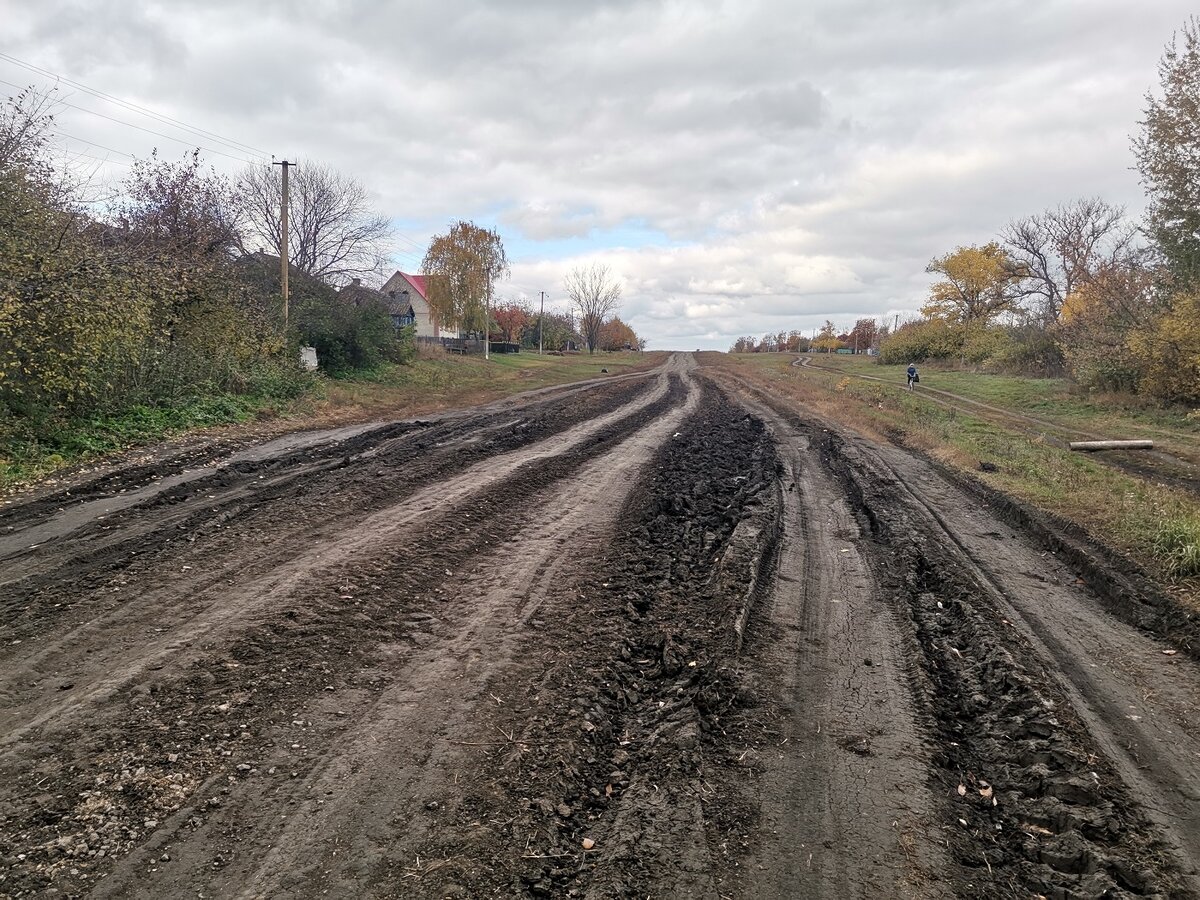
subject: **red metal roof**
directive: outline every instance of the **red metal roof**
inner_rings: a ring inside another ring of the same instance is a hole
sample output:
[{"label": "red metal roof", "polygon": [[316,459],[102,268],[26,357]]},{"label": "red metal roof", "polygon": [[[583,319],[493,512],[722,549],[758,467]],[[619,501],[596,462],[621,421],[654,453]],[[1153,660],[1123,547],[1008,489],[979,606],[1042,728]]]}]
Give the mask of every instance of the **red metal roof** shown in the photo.
[{"label": "red metal roof", "polygon": [[412,284],[423,299],[427,300],[426,276],[418,274],[410,274],[401,272],[401,275],[405,278]]}]

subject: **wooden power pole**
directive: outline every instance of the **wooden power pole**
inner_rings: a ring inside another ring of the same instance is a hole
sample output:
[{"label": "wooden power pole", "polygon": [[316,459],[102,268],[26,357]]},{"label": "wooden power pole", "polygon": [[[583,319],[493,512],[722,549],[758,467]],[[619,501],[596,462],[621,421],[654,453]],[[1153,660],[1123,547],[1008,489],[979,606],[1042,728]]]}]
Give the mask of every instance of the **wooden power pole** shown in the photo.
[{"label": "wooden power pole", "polygon": [[541,303],[539,317],[539,355],[543,355],[543,331],[544,309],[544,305],[545,291],[540,291]]},{"label": "wooden power pole", "polygon": [[289,252],[288,248],[289,228],[288,212],[289,208],[289,183],[288,179],[289,167],[296,164],[285,160],[272,164],[282,166],[281,217],[280,246],[281,284],[281,292],[283,308],[283,320],[285,333],[288,327],[289,309]]}]

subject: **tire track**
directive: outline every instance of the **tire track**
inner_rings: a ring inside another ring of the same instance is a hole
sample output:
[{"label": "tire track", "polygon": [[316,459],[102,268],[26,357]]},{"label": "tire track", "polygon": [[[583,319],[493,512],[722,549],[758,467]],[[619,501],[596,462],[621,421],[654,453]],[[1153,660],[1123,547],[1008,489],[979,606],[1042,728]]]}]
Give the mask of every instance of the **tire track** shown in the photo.
[{"label": "tire track", "polygon": [[[241,630],[231,643],[215,643],[189,668],[165,678],[147,693],[122,691],[117,705],[94,711],[87,736],[68,727],[52,733],[42,728],[37,746],[28,744],[0,766],[0,784],[10,785],[0,803],[24,811],[7,819],[0,845],[31,847],[23,877],[58,879],[82,888],[87,876],[143,842],[141,817],[155,823],[198,791],[228,791],[243,770],[233,771],[231,757],[249,750],[262,755],[270,749],[260,736],[286,696],[292,704],[305,697],[323,696],[330,680],[344,680],[351,690],[380,690],[386,678],[377,672],[363,683],[370,661],[413,630],[413,615],[440,592],[441,568],[412,570],[403,549],[386,542],[369,557],[358,557],[327,568],[291,600],[288,613]],[[533,453],[507,477],[420,524],[410,536],[435,566],[455,567],[487,546],[517,534],[525,522],[508,498],[547,489],[677,405],[680,395],[678,376],[671,374],[668,392],[632,414],[582,436],[571,453]],[[33,815],[39,802],[32,782],[52,779],[61,787],[70,784],[42,815]],[[220,793],[191,809],[183,825],[199,829],[220,801]],[[46,747],[71,747],[70,757],[46,756]],[[90,828],[102,842],[102,859],[86,835]],[[221,735],[222,722],[234,730]]]},{"label": "tire track", "polygon": [[899,896],[930,898],[950,895],[944,878],[947,862],[940,851],[934,799],[925,787],[926,734],[911,698],[911,662],[904,653],[903,632],[872,569],[854,513],[810,436],[813,427],[792,421],[767,406],[741,396],[739,401],[770,425],[781,459],[783,534],[775,577],[752,613],[743,653],[758,694],[775,699],[773,727],[747,748],[741,763],[756,773],[756,801],[763,814],[737,884],[742,896],[833,898]]},{"label": "tire track", "polygon": [[[207,585],[189,593],[188,565],[160,586],[143,589],[135,601],[123,603],[21,653],[14,653],[0,680],[0,749],[20,739],[26,732],[56,718],[76,714],[109,695],[138,674],[166,665],[185,666],[207,643],[256,624],[276,613],[316,572],[347,563],[377,545],[398,539],[401,532],[507,477],[523,465],[570,454],[607,429],[661,400],[668,391],[668,376],[663,373],[650,393],[593,420],[582,422],[547,440],[482,460],[451,477],[433,483],[358,522],[347,523],[327,537],[309,544],[281,561],[270,556],[249,575],[232,575],[226,567],[206,578]],[[77,658],[80,644],[94,648],[84,661]],[[234,565],[244,570],[247,563],[243,554]],[[37,681],[42,691],[30,691],[30,681]]]},{"label": "tire track", "polygon": [[911,621],[922,670],[929,686],[924,695],[941,745],[933,758],[945,797],[953,797],[959,829],[950,824],[951,848],[959,864],[976,869],[970,893],[981,896],[1029,890],[1048,895],[1056,893],[1196,896],[1196,804],[1177,793],[1166,795],[1131,762],[1106,722],[1106,716],[1125,716],[1125,710],[1097,714],[1071,679],[1084,670],[1079,660],[1058,660],[1014,609],[1037,600],[1005,591],[998,580],[976,565],[954,536],[893,471],[830,436],[829,456],[878,545],[875,563],[883,578],[889,579]]}]

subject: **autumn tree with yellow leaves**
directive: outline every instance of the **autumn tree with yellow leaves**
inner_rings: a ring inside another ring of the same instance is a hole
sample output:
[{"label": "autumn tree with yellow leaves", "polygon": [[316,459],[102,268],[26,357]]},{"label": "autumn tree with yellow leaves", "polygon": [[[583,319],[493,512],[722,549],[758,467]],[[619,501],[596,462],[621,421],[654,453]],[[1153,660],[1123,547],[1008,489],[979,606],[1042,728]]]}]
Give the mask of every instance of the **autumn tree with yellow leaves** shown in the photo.
[{"label": "autumn tree with yellow leaves", "polygon": [[496,281],[509,273],[509,265],[501,237],[495,230],[483,228],[472,222],[459,220],[447,233],[433,237],[422,264],[427,277],[428,301],[432,312],[442,327],[458,327],[466,331],[483,333],[488,329],[491,301]]},{"label": "autumn tree with yellow leaves", "polygon": [[[1020,285],[1025,272],[996,241],[980,246],[960,246],[953,251],[930,262],[926,271],[943,277],[931,286],[929,299],[922,309],[923,314],[930,318],[943,320],[961,326],[964,350],[972,328],[983,329],[1000,313],[1013,307],[1021,296]],[[960,362],[965,360],[965,355],[960,355]]]}]

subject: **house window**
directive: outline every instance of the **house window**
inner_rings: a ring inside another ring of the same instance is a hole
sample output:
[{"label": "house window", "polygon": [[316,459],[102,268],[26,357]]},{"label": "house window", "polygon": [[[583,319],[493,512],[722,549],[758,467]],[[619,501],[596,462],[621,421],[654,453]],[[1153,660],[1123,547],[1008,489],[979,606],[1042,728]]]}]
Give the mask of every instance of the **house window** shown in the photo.
[{"label": "house window", "polygon": [[415,317],[411,312],[405,315],[392,315],[392,320],[394,327],[399,328],[410,326],[415,324]]}]

